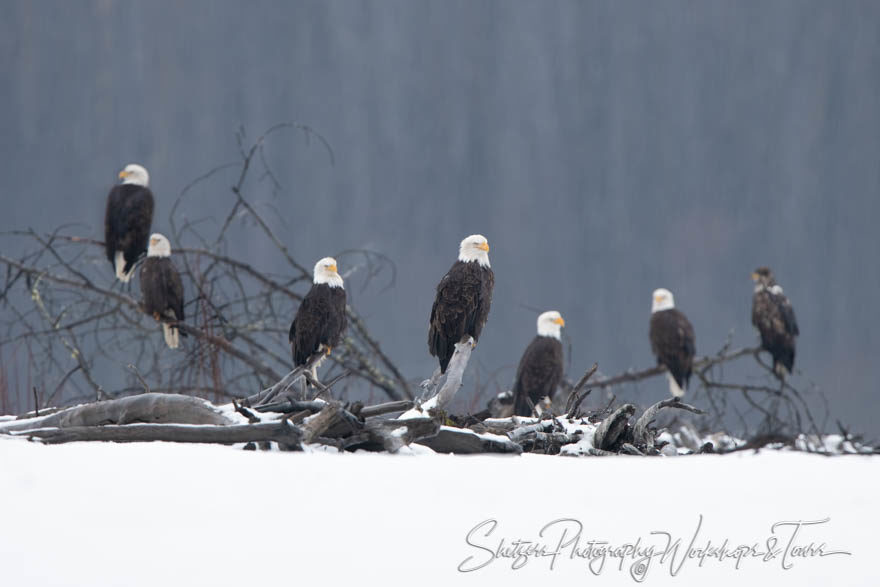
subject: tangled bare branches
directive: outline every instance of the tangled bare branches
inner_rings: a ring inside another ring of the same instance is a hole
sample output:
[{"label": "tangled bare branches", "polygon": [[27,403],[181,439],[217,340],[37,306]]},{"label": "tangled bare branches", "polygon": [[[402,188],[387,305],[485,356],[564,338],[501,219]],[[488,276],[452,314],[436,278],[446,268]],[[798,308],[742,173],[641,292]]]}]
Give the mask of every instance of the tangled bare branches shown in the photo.
[{"label": "tangled bare branches", "polygon": [[[243,397],[279,381],[291,368],[286,335],[295,310],[311,283],[310,262],[299,262],[262,212],[260,201],[254,194],[267,177],[274,192],[280,187],[263,151],[271,135],[289,128],[322,142],[332,162],[333,153],[326,141],[307,126],[288,123],[274,126],[248,145],[242,131],[238,136],[240,160],[214,168],[185,187],[171,206],[168,221],[172,229],[173,259],[184,281],[187,320],[179,329],[190,337],[182,352],[165,348],[153,319],[143,313],[139,292],[115,282],[103,256],[103,242],[63,226],[48,234],[31,229],[1,235],[16,242],[9,248],[26,251],[18,256],[0,255],[6,276],[0,287],[0,302],[4,309],[0,331],[0,354],[18,370],[12,375],[36,388],[36,407],[123,396],[145,390],[201,396],[217,401]],[[350,326],[341,347],[335,348],[325,375],[330,378],[345,373],[396,400],[412,398],[410,386],[352,306],[346,308]],[[203,230],[208,218],[188,218],[186,202],[208,180],[218,180],[233,173],[236,181],[229,189],[231,203],[212,235]],[[381,273],[395,274],[393,264],[381,255],[367,251],[342,252],[356,270],[363,267],[364,285]],[[257,267],[236,255],[232,241],[263,239],[267,267]],[[4,396],[5,411],[21,411],[30,398]],[[246,226],[246,236],[236,233]]]}]

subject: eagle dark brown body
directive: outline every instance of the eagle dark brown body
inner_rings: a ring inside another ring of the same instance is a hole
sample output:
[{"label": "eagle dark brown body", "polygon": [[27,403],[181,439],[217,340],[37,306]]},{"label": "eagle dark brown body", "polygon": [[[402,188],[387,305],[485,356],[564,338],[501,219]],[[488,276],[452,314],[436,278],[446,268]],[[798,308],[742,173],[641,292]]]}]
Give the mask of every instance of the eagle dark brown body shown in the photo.
[{"label": "eagle dark brown body", "polygon": [[169,257],[147,257],[141,267],[140,274],[140,285],[142,293],[145,312],[150,315],[158,318],[166,332],[166,342],[170,348],[176,348],[178,333],[177,323],[185,320],[184,307],[184,294],[182,281],[179,273]]},{"label": "eagle dark brown body", "polygon": [[494,273],[490,267],[485,267],[475,261],[464,262],[459,260],[455,262],[437,286],[436,297],[431,311],[428,336],[428,344],[430,355],[438,357],[441,370],[444,373],[455,350],[455,345],[468,335],[477,342],[488,317],[494,284]]},{"label": "eagle dark brown body", "polygon": [[693,360],[695,353],[695,337],[693,327],[685,315],[675,308],[652,312],[650,323],[650,329],[649,333],[652,350],[657,359],[658,364],[665,366],[681,390],[686,390],[692,371]]},{"label": "eagle dark brown body", "polygon": [[799,329],[791,303],[784,294],[782,288],[776,283],[772,273],[767,267],[757,269],[753,277],[758,284],[753,297],[752,324],[758,329],[761,339],[761,347],[772,355],[775,372],[783,377],[782,366],[789,374],[793,369],[795,356],[796,338],[799,334]]},{"label": "eagle dark brown body", "polygon": [[289,330],[289,337],[294,365],[298,366],[306,364],[313,355],[338,345],[341,341],[347,322],[345,310],[346,302],[346,293],[342,287],[332,287],[324,283],[314,284],[303,299]]},{"label": "eagle dark brown body", "polygon": [[545,396],[552,399],[563,376],[564,368],[563,348],[561,342],[554,337],[537,335],[526,348],[518,366],[514,388],[514,414],[521,416],[532,416],[532,409],[526,398],[530,399],[533,405],[538,404]]},{"label": "eagle dark brown body", "polygon": [[105,213],[105,244],[106,256],[119,274],[120,269],[116,267],[117,252],[121,252],[124,259],[124,266],[121,270],[122,274],[128,275],[139,258],[147,252],[148,242],[154,207],[154,200],[152,192],[148,187],[132,184],[121,184],[113,187],[109,193]]}]

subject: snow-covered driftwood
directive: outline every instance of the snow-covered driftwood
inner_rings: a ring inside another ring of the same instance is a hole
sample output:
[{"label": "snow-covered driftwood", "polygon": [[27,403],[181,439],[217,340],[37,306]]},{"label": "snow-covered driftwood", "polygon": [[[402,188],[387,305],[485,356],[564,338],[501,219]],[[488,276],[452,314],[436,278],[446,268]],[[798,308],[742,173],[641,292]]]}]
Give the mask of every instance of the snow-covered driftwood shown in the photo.
[{"label": "snow-covered driftwood", "polygon": [[683,403],[677,398],[667,398],[649,407],[639,418],[633,428],[633,437],[635,445],[647,447],[649,450],[654,448],[655,434],[649,427],[659,411],[664,408],[670,407],[684,410],[698,414],[704,414],[705,412],[691,405]]},{"label": "snow-covered driftwood", "polygon": [[140,395],[82,405],[54,412],[48,415],[29,419],[0,424],[0,431],[11,431],[38,428],[88,426],[97,426],[109,424],[123,425],[134,423],[217,425],[223,425],[232,423],[221,411],[208,401],[193,397],[174,394],[145,393]]},{"label": "snow-covered driftwood", "polygon": [[485,433],[480,435],[472,430],[443,426],[435,436],[419,441],[419,443],[430,448],[436,452],[460,454],[497,453],[506,454],[519,454],[524,451],[520,445],[504,436]]},{"label": "snow-covered driftwood", "polygon": [[280,448],[296,450],[307,444],[325,444],[341,450],[356,448],[394,452],[415,441],[438,434],[441,422],[433,417],[420,417],[404,421],[379,419],[375,416],[408,408],[411,402],[393,402],[365,407],[358,403],[350,406],[337,401],[312,400],[304,401],[289,399],[284,402],[253,409],[234,403],[232,407],[220,408],[204,400],[186,396],[153,393],[116,400],[92,403],[25,420],[7,420],[0,423],[0,433],[39,440],[49,444],[83,441],[213,443],[224,444],[276,442]]},{"label": "snow-covered driftwood", "polygon": [[[420,406],[414,407],[401,415],[399,419],[421,417],[433,410],[445,410],[461,387],[464,373],[475,344],[473,338],[469,336],[466,341],[455,344],[455,351],[449,362],[445,373],[441,375],[438,368],[431,378],[423,383],[427,399]],[[439,385],[439,391],[434,392]]]}]

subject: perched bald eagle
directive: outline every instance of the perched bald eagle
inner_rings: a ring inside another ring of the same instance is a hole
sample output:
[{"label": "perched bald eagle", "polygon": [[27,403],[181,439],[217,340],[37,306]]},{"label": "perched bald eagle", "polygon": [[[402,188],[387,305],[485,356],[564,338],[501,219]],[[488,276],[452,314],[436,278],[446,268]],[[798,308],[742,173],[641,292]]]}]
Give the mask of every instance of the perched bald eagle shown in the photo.
[{"label": "perched bald eagle", "polygon": [[761,348],[772,354],[774,372],[782,379],[793,370],[796,338],[799,334],[799,329],[792,306],[788,298],[784,295],[782,287],[777,284],[771,270],[766,267],[759,267],[751,276],[755,283],[752,312],[752,323],[759,331],[761,338]]},{"label": "perched bald eagle", "polygon": [[545,397],[551,400],[563,375],[564,366],[563,349],[561,341],[561,328],[566,324],[558,311],[548,311],[539,315],[537,322],[537,334],[525,350],[518,366],[514,388],[514,414],[521,416],[532,416],[532,410],[526,398],[530,399],[533,405],[538,405]]},{"label": "perched bald eagle", "polygon": [[[318,261],[314,268],[313,285],[302,301],[290,326],[289,335],[294,365],[297,367],[306,364],[310,358],[319,353],[329,355],[332,348],[340,343],[347,324],[346,313],[346,295],[343,285],[343,280],[338,272],[336,260],[330,257],[325,257]],[[318,365],[323,361],[323,357],[313,366],[312,373],[315,378]]]},{"label": "perched bald eagle", "polygon": [[673,295],[670,291],[661,288],[653,291],[652,311],[649,334],[653,353],[656,357],[659,365],[667,367],[670,393],[676,398],[681,398],[684,394],[692,372],[692,366],[695,353],[695,337],[693,327],[685,315],[675,308]]},{"label": "perched bald eagle", "polygon": [[183,287],[180,275],[170,258],[171,248],[168,239],[163,235],[157,233],[150,235],[147,256],[140,270],[140,285],[143,296],[145,311],[162,323],[164,338],[168,348],[178,349],[180,333],[176,324],[185,320]]},{"label": "perched bald eagle", "polygon": [[151,225],[154,207],[153,195],[149,187],[149,176],[146,168],[136,164],[129,164],[119,174],[119,178],[123,179],[123,183],[113,187],[108,194],[105,216],[105,249],[108,260],[113,264],[117,278],[123,282],[129,282],[136,261],[147,251],[147,243]]},{"label": "perched bald eagle", "polygon": [[438,357],[441,373],[445,373],[448,364],[455,350],[455,344],[460,342],[469,335],[477,342],[488,317],[494,284],[494,274],[490,266],[488,255],[489,245],[486,238],[481,235],[471,235],[461,241],[458,259],[438,284],[429,322],[428,343],[430,355]]}]

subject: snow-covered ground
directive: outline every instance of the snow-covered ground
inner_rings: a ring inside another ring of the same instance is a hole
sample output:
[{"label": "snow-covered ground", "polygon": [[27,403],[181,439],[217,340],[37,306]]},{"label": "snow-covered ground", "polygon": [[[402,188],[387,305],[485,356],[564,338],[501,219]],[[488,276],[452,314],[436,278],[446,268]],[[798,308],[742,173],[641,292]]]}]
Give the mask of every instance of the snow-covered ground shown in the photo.
[{"label": "snow-covered ground", "polygon": [[[365,454],[250,452],[219,446],[81,443],[48,447],[18,439],[0,438],[0,585],[259,585],[340,584],[343,579],[382,585],[468,584],[473,585],[634,585],[633,573],[652,585],[878,585],[880,458],[857,456],[829,457],[777,451],[664,458],[613,457],[481,456],[470,457],[423,454]],[[685,558],[706,546],[719,547],[726,541],[727,557]],[[493,557],[502,539],[506,554],[522,554],[527,546],[515,540],[537,542],[530,557]],[[773,523],[827,520],[823,523],[801,527],[789,545],[794,526]],[[661,558],[668,536],[681,544]],[[641,552],[633,557],[625,546],[637,541]],[[655,556],[643,558],[651,546]],[[811,557],[802,550],[812,544]]]}]

